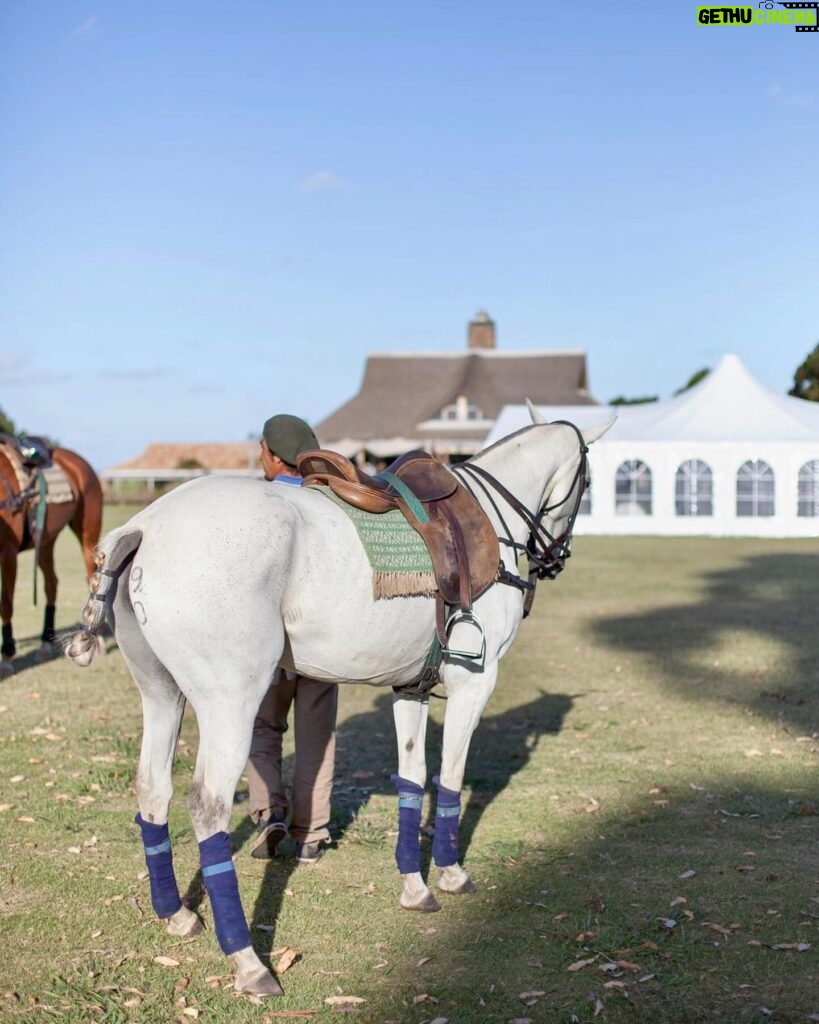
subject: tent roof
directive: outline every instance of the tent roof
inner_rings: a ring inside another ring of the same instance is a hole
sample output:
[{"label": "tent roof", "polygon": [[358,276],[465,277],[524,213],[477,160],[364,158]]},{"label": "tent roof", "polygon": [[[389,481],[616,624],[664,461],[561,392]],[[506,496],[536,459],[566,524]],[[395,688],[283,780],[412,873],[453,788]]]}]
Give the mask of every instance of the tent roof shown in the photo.
[{"label": "tent roof", "polygon": [[[774,442],[819,442],[819,404],[772,392],[761,384],[734,354],[726,354],[714,370],[698,384],[674,398],[642,405],[597,407],[581,406],[540,407],[548,420],[568,419],[582,428],[600,422],[607,412],[617,414],[618,420],[601,441],[678,441],[737,442],[757,441]],[[491,443],[531,422],[526,406],[513,405],[504,407],[486,441]]]}]

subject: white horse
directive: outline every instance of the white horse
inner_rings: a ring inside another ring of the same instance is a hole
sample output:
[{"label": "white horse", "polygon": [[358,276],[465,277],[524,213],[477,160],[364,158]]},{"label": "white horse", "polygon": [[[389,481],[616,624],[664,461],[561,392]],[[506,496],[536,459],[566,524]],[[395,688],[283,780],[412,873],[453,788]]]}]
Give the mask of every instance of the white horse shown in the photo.
[{"label": "white horse", "polygon": [[[143,700],[143,735],[136,788],[154,909],[173,935],[193,935],[203,927],[197,916],[182,904],[174,875],[167,823],[172,789],[172,767],[185,703],[189,700],[197,715],[200,740],[189,805],[220,947],[234,961],[235,989],[261,995],[281,994],[277,981],[255,954],[239,896],[228,831],[235,789],[248,758],[254,718],[278,665],[319,680],[398,686],[414,682],[422,672],[435,630],[434,599],[425,596],[373,600],[371,568],[349,517],[321,492],[250,479],[205,477],[179,487],[106,536],[97,551],[98,571],[82,618],[87,627],[68,639],[65,652],[80,665],[88,664],[97,648],[97,633],[107,618]],[[535,423],[491,446],[455,471],[485,508],[500,538],[502,575],[473,605],[485,633],[483,658],[445,656],[439,672],[447,695],[433,853],[440,875],[437,888],[448,893],[473,892],[475,887],[458,861],[458,821],[465,764],[471,737],[496,683],[498,663],[515,638],[524,613],[524,592],[533,585],[518,576],[518,557],[529,549],[531,580],[558,572],[569,553],[571,530],[585,484],[586,446],[603,434],[612,421],[582,432],[570,424],[547,424],[532,410]],[[427,780],[425,745],[428,702],[396,694],[393,702],[398,754],[399,832],[395,857],[403,879],[401,907],[431,911],[439,907],[422,876],[419,842],[422,801]],[[451,648],[474,646],[474,628],[465,623],[454,626]]]}]

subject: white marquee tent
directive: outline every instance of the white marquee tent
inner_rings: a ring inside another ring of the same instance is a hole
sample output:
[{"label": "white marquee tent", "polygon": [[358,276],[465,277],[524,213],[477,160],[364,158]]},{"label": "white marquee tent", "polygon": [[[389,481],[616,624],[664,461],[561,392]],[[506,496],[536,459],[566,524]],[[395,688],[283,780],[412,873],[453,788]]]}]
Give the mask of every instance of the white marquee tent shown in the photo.
[{"label": "white marquee tent", "polygon": [[[735,355],[728,354],[701,383],[672,399],[634,406],[558,406],[540,407],[547,420],[567,419],[583,428],[617,415],[617,422],[589,451],[592,486],[576,523],[577,534],[819,537],[819,404],[771,392],[754,378]],[[488,445],[531,422],[526,405],[505,406],[486,439]]]}]

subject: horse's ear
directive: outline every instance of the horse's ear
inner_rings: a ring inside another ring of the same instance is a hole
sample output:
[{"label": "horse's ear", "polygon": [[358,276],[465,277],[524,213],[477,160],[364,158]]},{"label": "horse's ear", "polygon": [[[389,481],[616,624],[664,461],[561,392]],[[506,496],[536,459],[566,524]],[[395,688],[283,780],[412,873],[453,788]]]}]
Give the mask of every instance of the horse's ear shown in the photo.
[{"label": "horse's ear", "polygon": [[531,401],[527,398],[526,403],[533,424],[547,424],[548,422],[542,413],[533,405]]},{"label": "horse's ear", "polygon": [[608,421],[586,429],[582,431],[584,441],[587,446],[591,444],[605,434],[617,420],[617,416],[613,415]]}]

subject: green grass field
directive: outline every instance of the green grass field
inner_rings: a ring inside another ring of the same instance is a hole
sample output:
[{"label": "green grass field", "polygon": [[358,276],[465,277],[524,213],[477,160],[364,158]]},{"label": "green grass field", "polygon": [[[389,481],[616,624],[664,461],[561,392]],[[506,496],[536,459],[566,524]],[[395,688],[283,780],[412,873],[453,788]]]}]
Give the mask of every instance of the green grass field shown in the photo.
[{"label": "green grass field", "polygon": [[[395,763],[389,693],[362,687],[342,687],[334,810],[336,843],[315,868],[253,861],[244,846],[251,828],[240,798],[232,818],[240,883],[256,946],[275,966],[287,946],[297,955],[281,978],[286,997],[263,1003],[232,995],[228,970],[211,929],[194,941],[171,940],[152,914],[137,828],[133,784],[141,725],[138,695],[115,648],[84,671],[61,659],[34,665],[42,609],[31,609],[31,559],[22,559],[17,596],[18,675],[0,685],[0,1016],[3,1021],[328,1021],[346,1013],[375,1024],[542,1022],[804,1022],[819,1019],[819,628],[819,542],[580,537],[565,574],[540,588],[532,617],[524,624],[470,750],[462,831],[466,865],[480,889],[474,897],[442,897],[441,913],[417,916],[398,908],[399,881],[393,859],[396,799],[388,777]],[[187,714],[178,758],[171,826],[179,881],[210,926],[185,799],[196,749],[196,724]],[[77,542],[66,533],[56,554],[61,583],[58,626],[75,623],[86,596]],[[429,742],[431,772],[436,766],[444,705],[433,701]],[[360,1003],[326,1003],[331,997],[359,997]],[[113,508],[108,528],[127,515]]]}]

